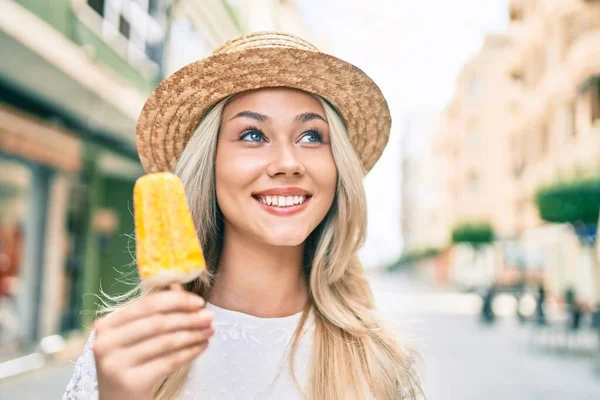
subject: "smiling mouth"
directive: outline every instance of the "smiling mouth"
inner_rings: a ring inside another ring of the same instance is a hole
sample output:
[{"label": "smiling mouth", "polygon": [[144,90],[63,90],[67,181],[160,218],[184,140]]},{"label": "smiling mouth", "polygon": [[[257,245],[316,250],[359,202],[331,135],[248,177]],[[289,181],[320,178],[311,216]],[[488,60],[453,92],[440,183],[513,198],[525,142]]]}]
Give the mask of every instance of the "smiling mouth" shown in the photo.
[{"label": "smiling mouth", "polygon": [[280,209],[295,207],[302,205],[313,196],[309,195],[299,196],[270,196],[254,195],[253,198],[261,203],[266,206],[274,208],[282,208]]}]

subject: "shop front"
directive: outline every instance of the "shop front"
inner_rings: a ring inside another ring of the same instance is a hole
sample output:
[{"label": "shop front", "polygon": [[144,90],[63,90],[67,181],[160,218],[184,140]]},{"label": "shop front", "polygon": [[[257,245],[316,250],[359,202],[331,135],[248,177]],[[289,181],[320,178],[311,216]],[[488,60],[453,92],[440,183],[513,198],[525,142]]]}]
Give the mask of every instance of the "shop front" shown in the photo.
[{"label": "shop front", "polygon": [[8,357],[21,352],[34,345],[42,337],[61,332],[69,327],[63,321],[73,303],[67,294],[72,285],[77,285],[77,277],[69,276],[69,271],[63,267],[78,249],[71,244],[71,237],[78,234],[78,227],[68,222],[74,218],[73,210],[76,206],[72,195],[77,186],[81,171],[82,143],[73,133],[4,103],[0,103],[0,284],[1,304],[0,357]]}]

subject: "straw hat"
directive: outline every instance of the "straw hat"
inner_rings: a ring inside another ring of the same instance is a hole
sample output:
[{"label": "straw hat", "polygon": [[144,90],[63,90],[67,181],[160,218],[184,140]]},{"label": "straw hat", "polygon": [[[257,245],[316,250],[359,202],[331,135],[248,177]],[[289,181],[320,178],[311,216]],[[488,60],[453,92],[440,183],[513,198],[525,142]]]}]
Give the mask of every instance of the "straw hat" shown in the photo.
[{"label": "straw hat", "polygon": [[320,96],[328,101],[337,111],[345,122],[349,137],[362,162],[364,169],[368,172],[379,158],[388,140],[391,123],[389,108],[383,95],[377,85],[360,69],[342,60],[321,52],[308,42],[288,34],[266,32],[246,35],[227,42],[208,57],[183,67],[162,81],[147,99],[137,123],[137,146],[141,162],[146,172],[172,171],[177,160],[201,119],[214,104],[228,96],[249,90],[270,87],[287,87],[299,89]]}]

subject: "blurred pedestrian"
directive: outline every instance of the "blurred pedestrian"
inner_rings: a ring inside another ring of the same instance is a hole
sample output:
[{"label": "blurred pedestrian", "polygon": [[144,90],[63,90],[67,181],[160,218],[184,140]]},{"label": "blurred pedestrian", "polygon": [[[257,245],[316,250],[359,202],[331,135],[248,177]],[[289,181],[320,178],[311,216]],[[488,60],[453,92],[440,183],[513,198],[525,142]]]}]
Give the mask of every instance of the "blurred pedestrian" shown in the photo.
[{"label": "blurred pedestrian", "polygon": [[516,285],[516,292],[515,296],[516,298],[516,317],[520,324],[524,324],[527,320],[527,316],[523,312],[523,304],[526,297],[526,292],[527,286],[526,281],[522,272],[519,275],[519,279]]},{"label": "blurred pedestrian", "polygon": [[495,314],[493,308],[493,304],[496,294],[497,290],[497,286],[494,282],[487,290],[484,295],[483,300],[481,312],[481,320],[485,323],[490,324],[495,321]]},{"label": "blurred pedestrian", "polygon": [[583,311],[581,305],[577,300],[576,292],[573,286],[569,286],[566,290],[565,295],[565,303],[567,307],[567,310],[570,316],[569,321],[569,328],[574,331],[577,331],[579,328],[581,323],[581,319],[583,315]]},{"label": "blurred pedestrian", "polygon": [[600,304],[596,304],[592,314],[592,326],[600,335]]},{"label": "blurred pedestrian", "polygon": [[536,318],[536,323],[539,325],[546,325],[545,305],[546,299],[546,290],[542,281],[538,285],[537,291],[536,314],[535,312]]},{"label": "blurred pedestrian", "polygon": [[416,354],[381,324],[357,253],[366,230],[365,197],[362,180],[380,156],[389,136],[390,116],[386,101],[376,84],[361,70],[344,61],[318,51],[312,44],[288,34],[261,33],[238,38],[217,49],[212,56],[184,67],[163,81],[149,98],[138,121],[137,138],[140,158],[146,172],[174,171],[184,183],[206,257],[209,274],[186,285],[184,291],[147,292],[98,320],[65,394],[65,399],[97,397],[109,399],[173,399],[191,392],[195,398],[240,398],[301,399],[303,392],[316,399],[376,398],[381,399],[416,399],[419,388],[414,366]]}]

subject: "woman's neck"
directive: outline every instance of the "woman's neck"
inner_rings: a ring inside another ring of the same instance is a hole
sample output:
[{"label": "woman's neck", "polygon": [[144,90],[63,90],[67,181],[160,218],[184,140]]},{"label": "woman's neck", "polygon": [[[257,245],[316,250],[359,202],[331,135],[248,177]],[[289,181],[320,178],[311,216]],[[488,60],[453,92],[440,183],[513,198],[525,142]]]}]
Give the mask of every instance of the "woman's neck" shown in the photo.
[{"label": "woman's neck", "polygon": [[302,267],[304,246],[290,247],[271,246],[254,241],[230,231],[225,237],[217,271],[217,276],[210,293],[208,301],[219,307],[252,315],[265,318],[283,317],[300,312],[306,304],[307,298],[307,290]]}]

